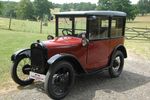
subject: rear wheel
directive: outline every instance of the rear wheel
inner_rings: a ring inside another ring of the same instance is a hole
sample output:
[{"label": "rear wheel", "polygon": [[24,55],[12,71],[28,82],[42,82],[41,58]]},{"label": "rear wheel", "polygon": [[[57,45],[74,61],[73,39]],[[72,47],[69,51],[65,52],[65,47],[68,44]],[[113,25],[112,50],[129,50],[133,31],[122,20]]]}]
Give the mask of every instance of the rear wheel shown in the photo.
[{"label": "rear wheel", "polygon": [[56,99],[61,99],[63,98],[68,94],[72,87],[74,83],[74,77],[75,77],[73,68],[71,64],[67,62],[63,61],[59,62],[56,64],[51,68],[49,70],[46,75],[46,80],[44,86],[47,93],[51,98]]},{"label": "rear wheel", "polygon": [[13,63],[13,64],[11,68],[11,76],[14,81],[18,84],[22,86],[31,84],[33,81],[34,80],[29,78],[29,73],[31,70],[31,63],[30,58],[24,55],[22,55],[18,57]]},{"label": "rear wheel", "polygon": [[112,64],[110,68],[109,69],[109,73],[112,78],[119,77],[123,69],[124,63],[124,56],[122,52],[120,51],[116,51],[116,52],[112,59]]}]

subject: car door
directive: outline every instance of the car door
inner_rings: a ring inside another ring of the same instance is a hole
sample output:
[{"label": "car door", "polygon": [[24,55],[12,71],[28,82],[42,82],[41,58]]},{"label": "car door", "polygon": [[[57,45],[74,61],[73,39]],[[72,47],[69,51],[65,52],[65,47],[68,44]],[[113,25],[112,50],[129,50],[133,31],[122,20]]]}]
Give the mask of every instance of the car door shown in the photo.
[{"label": "car door", "polygon": [[107,65],[109,56],[108,54],[110,47],[108,36],[109,22],[108,18],[106,17],[97,17],[96,20],[92,21],[89,22],[89,41],[90,39],[88,47],[87,60],[87,66],[88,64],[87,68],[88,70],[92,70],[101,68]]}]

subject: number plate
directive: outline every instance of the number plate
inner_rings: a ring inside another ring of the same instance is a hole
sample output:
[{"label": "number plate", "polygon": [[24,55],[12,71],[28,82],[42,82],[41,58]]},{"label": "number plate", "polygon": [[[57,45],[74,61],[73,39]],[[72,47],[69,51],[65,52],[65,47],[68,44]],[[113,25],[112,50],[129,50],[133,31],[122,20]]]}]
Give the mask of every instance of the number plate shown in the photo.
[{"label": "number plate", "polygon": [[37,73],[30,71],[29,78],[33,79],[37,81],[40,81],[45,82],[45,75]]}]

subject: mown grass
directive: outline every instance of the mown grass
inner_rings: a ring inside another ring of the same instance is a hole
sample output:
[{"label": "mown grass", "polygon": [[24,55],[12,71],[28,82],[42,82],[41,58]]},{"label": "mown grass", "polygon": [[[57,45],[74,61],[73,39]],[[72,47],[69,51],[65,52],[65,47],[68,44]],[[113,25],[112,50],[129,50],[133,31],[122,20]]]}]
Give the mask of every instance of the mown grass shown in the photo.
[{"label": "mown grass", "polygon": [[47,34],[39,34],[24,32],[19,32],[7,30],[4,30],[0,29],[0,87],[2,87],[11,82],[10,79],[10,67],[12,63],[10,60],[11,55],[16,51],[23,48],[30,48],[30,44],[34,42],[38,39],[43,40],[45,40],[47,36]]},{"label": "mown grass", "polygon": [[[150,62],[150,40],[145,40],[147,39],[143,40],[145,39],[141,40],[127,40],[125,41],[125,45],[128,51],[131,52],[135,53],[136,54],[140,56],[138,57],[142,57],[144,61],[145,60],[149,60]],[[130,56],[129,54],[128,56]]]},{"label": "mown grass", "polygon": [[[26,32],[35,33],[40,33],[41,22],[39,21],[34,21],[24,20],[20,20],[12,19],[11,24],[11,30],[16,31]],[[54,21],[49,21],[48,24],[48,26],[42,26],[42,33],[47,34],[53,34],[55,31],[55,25]],[[11,21],[7,18],[0,18],[0,28],[3,29],[8,29],[9,27],[9,21]]]},{"label": "mown grass", "polygon": [[[13,19],[12,22],[11,30],[7,30],[8,28],[9,19],[5,18],[0,18],[0,89],[10,85],[13,83],[10,77],[10,67],[12,63],[10,60],[10,56],[16,51],[23,48],[29,48],[31,43],[35,42],[37,39],[44,40],[46,39],[48,33],[49,34],[53,34],[55,31],[55,27],[54,22],[49,22],[49,25],[43,27],[43,33],[46,33],[44,34],[39,34],[40,24],[40,22],[28,21],[17,20]],[[150,40],[146,39],[142,40],[126,40],[125,44],[128,50],[134,52],[139,55],[146,59],[150,59]],[[127,27],[141,27],[145,28],[150,27],[150,21],[147,20],[150,18],[150,16],[147,17],[137,17],[135,21],[127,23]]]}]

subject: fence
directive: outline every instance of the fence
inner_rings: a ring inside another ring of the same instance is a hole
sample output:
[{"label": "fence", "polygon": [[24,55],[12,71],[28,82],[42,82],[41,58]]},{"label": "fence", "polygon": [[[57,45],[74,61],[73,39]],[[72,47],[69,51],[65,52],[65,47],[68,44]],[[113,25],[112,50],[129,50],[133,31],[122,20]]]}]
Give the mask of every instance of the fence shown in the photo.
[{"label": "fence", "polygon": [[8,18],[0,18],[0,29],[5,29],[10,30],[8,29],[15,31],[27,32],[32,33],[38,33],[53,34],[55,31],[55,26],[54,21],[49,21],[47,26],[42,25],[42,26],[41,28],[41,23],[40,21],[36,21],[22,20],[11,19],[11,25],[10,23],[10,19]]},{"label": "fence", "polygon": [[131,28],[127,27],[126,30],[126,38],[129,39],[150,39],[150,28],[145,28],[133,27]]},{"label": "fence", "polygon": [[[55,33],[55,22],[54,20],[49,22],[48,21],[48,26],[43,26],[43,24],[41,28],[41,23],[40,21],[36,21],[22,20],[11,19],[11,27],[10,24],[10,19],[8,18],[0,18],[0,29],[8,29],[16,31],[27,32],[34,33],[38,33],[53,34]],[[146,28],[132,27],[133,28],[127,27],[126,30],[126,38],[129,39],[150,39],[150,28]],[[42,31],[41,29],[42,27]]]}]

